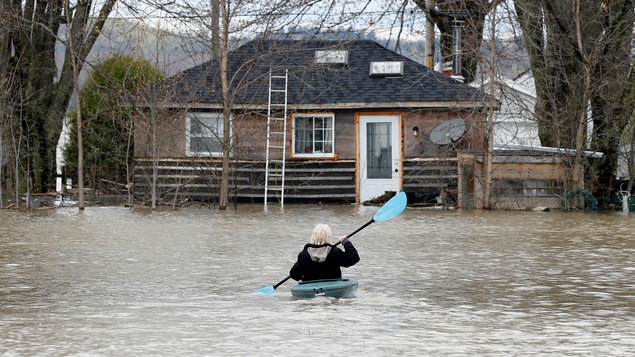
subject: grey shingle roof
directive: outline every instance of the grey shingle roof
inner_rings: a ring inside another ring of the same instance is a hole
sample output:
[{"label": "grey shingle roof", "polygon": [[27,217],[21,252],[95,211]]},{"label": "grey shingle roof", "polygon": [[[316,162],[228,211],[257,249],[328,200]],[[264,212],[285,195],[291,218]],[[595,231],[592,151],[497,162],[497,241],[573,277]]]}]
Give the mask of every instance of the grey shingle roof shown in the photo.
[{"label": "grey shingle roof", "polygon": [[[288,69],[288,105],[353,106],[372,102],[374,107],[393,106],[395,102],[409,102],[408,106],[425,107],[433,103],[450,102],[480,102],[483,98],[482,93],[478,90],[399,55],[370,40],[337,41],[254,40],[232,51],[229,56],[228,71],[235,105],[266,105],[268,101],[268,74],[270,69],[275,70]],[[219,65],[214,60],[181,72],[160,84],[164,88],[171,88],[175,95],[170,101],[181,103],[214,104],[220,103]],[[404,61],[403,77],[370,76],[369,71],[371,61]],[[319,49],[348,50],[348,64],[315,64],[315,52]]]}]

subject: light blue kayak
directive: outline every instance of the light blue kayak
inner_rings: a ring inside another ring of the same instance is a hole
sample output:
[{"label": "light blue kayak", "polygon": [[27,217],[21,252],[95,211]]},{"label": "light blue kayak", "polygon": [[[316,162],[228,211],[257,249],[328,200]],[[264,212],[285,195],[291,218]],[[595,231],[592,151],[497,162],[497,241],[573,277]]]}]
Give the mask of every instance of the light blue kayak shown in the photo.
[{"label": "light blue kayak", "polygon": [[354,297],[358,286],[358,280],[347,278],[342,278],[340,279],[317,280],[315,281],[301,282],[292,287],[291,290],[293,297],[300,298],[313,298],[320,295],[339,298],[349,298]]}]

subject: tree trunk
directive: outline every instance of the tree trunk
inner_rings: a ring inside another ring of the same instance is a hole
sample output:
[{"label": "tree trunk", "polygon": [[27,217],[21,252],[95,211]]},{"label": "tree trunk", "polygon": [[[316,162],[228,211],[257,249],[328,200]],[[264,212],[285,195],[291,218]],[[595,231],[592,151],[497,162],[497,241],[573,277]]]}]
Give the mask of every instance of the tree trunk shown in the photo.
[{"label": "tree trunk", "polygon": [[[11,99],[17,112],[15,116],[21,118],[21,127],[25,134],[25,150],[19,150],[24,153],[20,158],[23,167],[28,170],[25,182],[32,182],[34,192],[45,192],[54,187],[56,174],[55,167],[55,150],[62,127],[63,120],[73,89],[73,80],[71,55],[76,56],[78,73],[117,0],[105,0],[98,16],[89,20],[90,11],[94,4],[89,0],[83,0],[76,3],[73,9],[70,32],[66,26],[62,27],[66,22],[63,11],[64,3],[57,2],[47,3],[32,1],[21,3],[18,7],[10,9],[3,7],[3,11],[14,11],[3,17],[3,23],[7,19],[9,37],[0,51],[0,62],[7,66],[7,72],[16,74],[19,78]],[[59,76],[55,61],[55,46],[59,41],[63,41],[67,34],[73,37],[73,48],[67,46],[64,61]]]},{"label": "tree trunk", "polygon": [[495,74],[495,68],[494,64],[497,53],[496,46],[496,11],[492,11],[490,19],[491,40],[490,45],[489,70],[489,98],[486,127],[486,144],[487,144],[485,165],[484,200],[484,209],[492,209],[491,199],[492,195],[492,175],[493,167],[494,145],[494,123],[495,93],[495,85],[496,81]]},{"label": "tree trunk", "polygon": [[220,56],[220,62],[221,66],[220,71],[222,91],[223,120],[222,153],[222,167],[219,191],[219,210],[226,210],[229,199],[229,176],[230,174],[229,165],[231,146],[231,135],[230,137],[232,99],[230,95],[228,72],[229,44],[229,18],[230,14],[228,13],[226,0],[220,0],[222,27],[222,36]]},{"label": "tree trunk", "polygon": [[[467,83],[471,82],[476,78],[476,74],[479,62],[481,58],[481,45],[483,37],[483,31],[485,18],[492,8],[501,2],[500,0],[480,0],[448,1],[438,0],[434,1],[424,0],[414,0],[415,4],[421,9],[425,11],[428,19],[432,19],[441,32],[441,37],[440,41],[442,62],[448,61],[452,58],[453,50],[453,19],[457,19],[461,21],[463,39],[461,39],[462,47],[461,61],[462,75]],[[436,10],[431,5],[425,3],[436,3]]]},{"label": "tree trunk", "polygon": [[615,187],[615,176],[618,165],[620,139],[624,130],[628,125],[634,106],[628,73],[632,71],[630,58],[633,27],[635,20],[634,1],[629,0],[613,6],[605,16],[605,36],[606,40],[602,48],[603,58],[594,68],[593,76],[597,89],[591,96],[591,105],[593,125],[593,133],[591,145],[591,149],[604,153],[603,158],[592,165],[590,177],[596,177],[597,181],[592,190],[600,207],[607,207],[613,194],[620,187]]},{"label": "tree trunk", "polygon": [[[633,0],[607,2],[602,0],[583,2],[516,0],[514,4],[524,36],[536,85],[537,101],[535,111],[539,126],[541,144],[550,146],[576,149],[577,155],[573,169],[574,177],[580,175],[581,167],[590,168],[585,175],[595,180],[585,185],[594,184],[594,192],[603,206],[609,200],[617,162],[617,146],[627,119],[632,109],[623,107],[626,83],[625,79],[630,63],[629,59],[634,18]],[[591,138],[592,148],[605,154],[604,158],[593,167],[588,167],[580,152],[587,146],[586,132],[588,103],[592,109],[593,131]],[[582,181],[575,185],[582,189]]]}]

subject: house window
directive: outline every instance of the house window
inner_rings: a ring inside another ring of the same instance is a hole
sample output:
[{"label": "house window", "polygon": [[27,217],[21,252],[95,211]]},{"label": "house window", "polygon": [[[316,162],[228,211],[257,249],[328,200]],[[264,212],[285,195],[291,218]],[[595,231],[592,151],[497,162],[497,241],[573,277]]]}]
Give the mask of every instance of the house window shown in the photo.
[{"label": "house window", "polygon": [[557,195],[562,193],[563,189],[562,182],[558,181],[550,180],[552,181],[524,181],[523,190],[523,196],[542,197],[549,197]]},{"label": "house window", "polygon": [[392,130],[390,121],[380,123],[367,123],[366,133],[367,153],[367,178],[372,179],[387,179],[392,178],[392,141],[391,134]]},{"label": "house window", "polygon": [[223,123],[223,113],[200,113],[188,113],[186,117],[186,152],[187,156],[222,156]]},{"label": "house window", "polygon": [[348,61],[348,51],[344,50],[316,50],[315,55],[316,63],[323,64],[346,64]]},{"label": "house window", "polygon": [[325,158],[334,157],[334,114],[298,114],[294,116],[293,135],[293,157],[314,157]]},{"label": "house window", "polygon": [[534,197],[552,197],[562,193],[563,189],[562,181],[551,180],[545,181],[534,181],[530,180],[520,181],[509,180],[511,181],[497,180],[492,183],[492,189],[495,196]]}]

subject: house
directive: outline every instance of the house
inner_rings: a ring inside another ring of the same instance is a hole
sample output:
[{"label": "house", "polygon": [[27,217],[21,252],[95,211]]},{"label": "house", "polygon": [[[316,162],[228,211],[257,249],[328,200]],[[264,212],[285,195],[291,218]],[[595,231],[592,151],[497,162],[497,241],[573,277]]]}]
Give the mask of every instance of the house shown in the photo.
[{"label": "house", "polygon": [[[235,200],[262,202],[271,179],[267,170],[279,159],[284,160],[282,185],[285,201],[337,201],[362,203],[392,191],[405,190],[413,200],[453,192],[462,185],[458,173],[458,152],[484,150],[484,99],[481,91],[455,80],[391,51],[371,40],[343,41],[256,39],[232,51],[229,56],[227,73],[230,81],[232,166],[230,187]],[[144,91],[134,102],[140,113],[135,120],[135,196],[148,198],[153,184],[161,200],[177,203],[183,200],[213,200],[217,194],[222,145],[219,139],[226,130],[223,125],[219,64],[211,61],[182,72]],[[271,190],[266,195],[268,200],[282,198],[279,191]],[[272,145],[274,133],[282,135],[283,142]],[[283,119],[280,127],[273,125]]]},{"label": "house", "polygon": [[[538,134],[538,125],[534,113],[534,109],[536,101],[536,94],[534,81],[529,69],[515,78],[497,78],[494,82],[494,95],[500,103],[498,110],[493,114],[494,122],[494,147],[504,149],[511,147],[537,147],[541,146]],[[471,86],[482,89],[485,92],[489,90],[490,83],[490,79],[486,79],[482,81],[477,81],[470,83]]]}]

